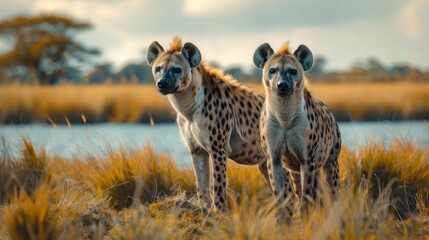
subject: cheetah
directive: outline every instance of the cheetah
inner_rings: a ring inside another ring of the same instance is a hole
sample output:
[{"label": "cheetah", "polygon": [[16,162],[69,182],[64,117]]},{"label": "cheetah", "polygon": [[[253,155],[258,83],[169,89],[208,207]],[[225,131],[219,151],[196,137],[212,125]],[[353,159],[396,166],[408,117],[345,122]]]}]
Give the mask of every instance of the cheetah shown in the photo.
[{"label": "cheetah", "polygon": [[[177,122],[182,136],[190,153],[196,179],[197,193],[199,201],[204,209],[210,208],[214,202],[215,209],[223,211],[228,209],[226,190],[227,186],[227,158],[231,159],[239,164],[254,165],[258,164],[259,168],[265,179],[269,183],[266,159],[260,144],[259,119],[265,97],[241,85],[234,79],[219,69],[210,66],[201,60],[200,50],[193,44],[189,42],[182,45],[180,38],[175,37],[167,51],[156,41],[149,46],[146,58],[148,63],[152,66],[152,72],[159,92],[167,96],[171,104],[177,113]],[[213,194],[213,202],[209,195]]]},{"label": "cheetah", "polygon": [[[313,61],[313,55],[309,48],[301,44],[293,54],[289,50],[289,43],[284,44],[275,54],[269,44],[265,43],[258,47],[254,53],[253,60],[255,65],[263,70],[262,79],[266,95],[263,109],[261,113],[260,121],[261,145],[267,156],[270,183],[277,200],[283,207],[283,218],[289,224],[292,218],[295,199],[295,195],[299,197],[301,211],[305,213],[310,203],[317,203],[320,189],[320,173],[323,172],[332,200],[337,199],[339,184],[339,175],[338,158],[341,148],[341,136],[338,126],[332,113],[326,105],[312,96],[306,85],[307,80],[304,73],[312,67]],[[284,175],[282,171],[283,166],[287,168],[289,174]]]}]

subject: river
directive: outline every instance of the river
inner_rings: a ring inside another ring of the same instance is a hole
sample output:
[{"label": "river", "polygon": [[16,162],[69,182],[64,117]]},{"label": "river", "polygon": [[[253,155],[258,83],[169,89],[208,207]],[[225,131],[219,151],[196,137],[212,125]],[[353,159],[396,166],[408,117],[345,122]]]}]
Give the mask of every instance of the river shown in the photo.
[{"label": "river", "polygon": [[[6,150],[11,154],[16,156],[19,155],[23,138],[29,139],[37,149],[45,149],[48,154],[53,155],[57,155],[70,159],[90,155],[103,156],[108,148],[115,150],[125,146],[126,149],[137,150],[149,144],[158,151],[163,151],[169,154],[181,165],[183,164],[188,165],[190,161],[188,153],[183,141],[180,136],[179,129],[175,123],[157,124],[153,126],[144,124],[115,124],[108,123],[104,124],[96,124],[74,125],[70,127],[66,125],[29,124],[23,125],[4,125],[0,126],[0,136],[2,139],[2,144],[0,144],[0,153]],[[354,148],[366,143],[370,139],[382,140],[387,146],[394,137],[406,138],[424,146],[429,148],[429,126],[427,122],[421,121],[403,121],[399,122],[354,122],[340,123],[339,125],[343,140],[343,143],[349,147]]]}]

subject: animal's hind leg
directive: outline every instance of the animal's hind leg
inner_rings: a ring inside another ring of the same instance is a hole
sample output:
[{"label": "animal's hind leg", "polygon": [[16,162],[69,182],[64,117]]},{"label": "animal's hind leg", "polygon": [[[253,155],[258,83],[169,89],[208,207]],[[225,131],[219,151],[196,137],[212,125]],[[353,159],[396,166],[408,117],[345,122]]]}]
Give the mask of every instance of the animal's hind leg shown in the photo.
[{"label": "animal's hind leg", "polygon": [[295,192],[299,199],[301,196],[301,187],[302,189],[301,184],[301,177],[300,172],[290,172],[294,188]]},{"label": "animal's hind leg", "polygon": [[284,214],[285,214],[284,218],[286,219],[286,223],[288,223],[292,222],[295,205],[296,197],[294,193],[294,187],[292,181],[292,175],[289,170],[284,167],[283,168],[284,175],[285,181],[284,194],[285,204],[284,208],[285,210]]},{"label": "animal's hind leg", "polygon": [[338,155],[334,153],[331,153],[331,154],[323,167],[323,173],[325,177],[325,179],[329,187],[331,199],[333,200],[337,200],[338,196],[339,188],[339,172],[338,159],[337,161]]}]

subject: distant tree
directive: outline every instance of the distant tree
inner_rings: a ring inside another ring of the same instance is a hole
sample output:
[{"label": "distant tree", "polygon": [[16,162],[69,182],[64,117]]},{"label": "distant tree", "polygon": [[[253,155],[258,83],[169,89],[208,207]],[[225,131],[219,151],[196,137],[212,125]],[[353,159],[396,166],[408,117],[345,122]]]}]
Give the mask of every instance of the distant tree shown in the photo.
[{"label": "distant tree", "polygon": [[368,70],[372,71],[373,72],[379,72],[386,71],[386,69],[384,65],[383,65],[381,61],[376,58],[369,58],[367,61],[367,66]]},{"label": "distant tree", "polygon": [[405,64],[400,64],[402,65],[396,65],[390,68],[389,72],[393,75],[397,75],[404,76],[410,73],[412,69],[413,68],[409,65]]},{"label": "distant tree", "polygon": [[364,62],[360,60],[355,60],[352,64],[350,68],[350,72],[355,73],[361,73],[365,71],[367,67],[366,67]]},{"label": "distant tree", "polygon": [[235,66],[233,67],[227,68],[225,71],[226,73],[231,75],[232,76],[237,79],[242,75],[242,71],[241,67],[237,66]]},{"label": "distant tree", "polygon": [[96,66],[90,73],[88,73],[85,77],[85,81],[88,83],[101,83],[105,81],[106,79],[111,78],[112,78],[113,72],[113,68],[111,64],[110,63],[107,63]]},{"label": "distant tree", "polygon": [[152,84],[153,79],[150,66],[145,62],[141,63],[131,63],[123,67],[118,73],[119,76],[124,77],[128,80],[130,80],[133,78],[137,78],[139,83],[147,82],[151,82]]},{"label": "distant tree", "polygon": [[114,72],[112,65],[108,63],[99,65],[93,70],[85,76],[85,81],[88,83],[101,83],[106,81],[106,80],[113,83],[117,83],[121,81],[131,82],[138,83],[153,83],[153,77],[151,71],[151,67],[145,62],[141,63],[130,63],[125,66],[120,70],[118,72]]},{"label": "distant tree", "polygon": [[378,72],[382,72],[386,71],[386,69],[382,62],[376,58],[372,57],[362,61],[357,61],[352,64],[352,71],[363,71]]},{"label": "distant tree", "polygon": [[313,65],[311,68],[307,73],[309,76],[315,76],[320,74],[324,72],[324,69],[326,65],[327,61],[325,57],[321,56],[315,56],[314,60]]},{"label": "distant tree", "polygon": [[261,81],[262,79],[262,70],[259,68],[254,67],[251,73],[253,78],[257,81]]},{"label": "distant tree", "polygon": [[63,16],[53,15],[42,15],[32,17],[20,16],[0,22],[0,37],[7,41],[10,40],[14,41],[13,47],[10,51],[0,56],[0,66],[14,67],[17,66],[24,66],[30,70],[37,72],[39,82],[42,84],[52,84],[60,77],[78,73],[75,64],[87,62],[90,56],[99,54],[98,50],[86,47],[72,38],[77,32],[90,29],[91,25],[87,23],[74,20]]}]

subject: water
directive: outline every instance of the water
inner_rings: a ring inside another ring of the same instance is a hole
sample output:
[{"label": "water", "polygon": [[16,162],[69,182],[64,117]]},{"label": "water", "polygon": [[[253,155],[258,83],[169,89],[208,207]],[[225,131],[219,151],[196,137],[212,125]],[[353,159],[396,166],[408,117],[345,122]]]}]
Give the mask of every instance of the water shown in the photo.
[{"label": "water", "polygon": [[[59,155],[65,158],[71,159],[75,157],[90,156],[103,156],[106,152],[107,147],[116,150],[122,147],[133,150],[138,150],[149,144],[156,150],[166,152],[175,159],[180,164],[188,165],[190,162],[189,155],[180,134],[178,127],[175,123],[163,124],[157,124],[153,126],[142,124],[131,125],[125,124],[109,124],[81,125],[73,125],[71,129],[66,125],[58,125],[54,127],[50,125],[35,124],[23,125],[6,125],[0,126],[0,136],[4,139],[4,143],[0,145],[0,154],[6,147],[10,154],[18,156],[22,146],[22,138],[26,138],[30,140],[37,149],[44,148],[49,155]],[[429,126],[427,122],[419,121],[406,121],[402,122],[359,122],[341,123],[339,124],[343,140],[343,144],[353,148],[363,144],[370,138],[384,141],[387,146],[394,137],[399,137],[409,139],[418,143],[425,147],[429,147]]]}]

